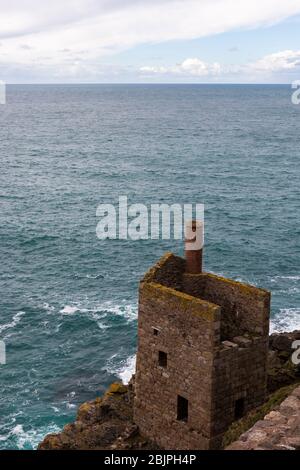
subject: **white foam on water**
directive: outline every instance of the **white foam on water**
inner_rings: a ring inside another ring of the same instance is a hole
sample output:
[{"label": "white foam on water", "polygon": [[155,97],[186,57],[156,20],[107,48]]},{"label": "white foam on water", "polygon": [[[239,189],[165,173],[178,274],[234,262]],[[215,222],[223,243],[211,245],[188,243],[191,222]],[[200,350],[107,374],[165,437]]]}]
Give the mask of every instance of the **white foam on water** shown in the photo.
[{"label": "white foam on water", "polygon": [[0,440],[3,441],[10,440],[8,439],[12,438],[16,440],[16,445],[19,450],[26,449],[35,449],[47,434],[60,432],[61,428],[53,423],[48,426],[43,427],[36,430],[32,429],[24,430],[23,425],[19,424],[13,427],[9,433],[5,436],[0,436]]},{"label": "white foam on water", "polygon": [[132,355],[126,360],[124,364],[121,364],[118,370],[117,369],[117,374],[121,379],[124,384],[128,384],[132,376],[135,372],[136,362],[136,355]]},{"label": "white foam on water", "polygon": [[0,325],[0,334],[4,331],[8,329],[13,328],[18,325],[18,324],[21,320],[22,316],[26,314],[25,313],[24,311],[19,311],[21,312],[17,312],[13,317],[11,322],[3,325]]},{"label": "white foam on water", "polygon": [[96,322],[99,329],[101,330],[105,330],[109,328],[110,327],[109,324],[105,323],[105,317],[107,316],[106,312],[98,312],[97,310],[93,309],[83,309],[81,310],[83,313],[87,313],[88,316],[91,320]]},{"label": "white foam on water", "polygon": [[49,312],[51,312],[55,310],[55,307],[51,305],[48,303],[44,303],[42,306],[42,308]]},{"label": "white foam on water", "polygon": [[17,425],[12,429],[11,434],[16,435],[22,434],[24,432],[23,427],[22,425]]},{"label": "white foam on water", "polygon": [[66,403],[66,408],[69,409],[75,409],[76,407],[76,405],[71,403]]},{"label": "white foam on water", "polygon": [[59,311],[64,315],[72,315],[81,309],[77,308],[79,307],[74,306],[66,305]]},{"label": "white foam on water", "polygon": [[250,281],[246,279],[239,277],[238,277],[234,279],[236,281],[243,284],[254,286],[256,287],[257,286],[257,282],[256,282],[252,280]]},{"label": "white foam on water", "polygon": [[271,319],[270,330],[271,333],[276,333],[292,331],[296,330],[300,330],[300,308],[283,308],[285,309],[280,309],[279,313],[275,317]]},{"label": "white foam on water", "polygon": [[[109,301],[94,306],[90,308],[83,307],[79,304],[75,305],[65,305],[59,312],[64,315],[72,315],[76,313],[81,313],[88,314],[93,320],[98,321],[105,318],[110,315],[115,315],[124,317],[129,322],[137,320],[137,304],[124,304],[126,303],[115,304]],[[98,326],[103,329],[105,326],[103,323]]]},{"label": "white foam on water", "polygon": [[271,282],[277,282],[279,280],[285,280],[300,281],[300,275],[291,275],[283,276],[277,275],[279,276],[273,276],[275,277],[271,278]]},{"label": "white foam on water", "polygon": [[289,287],[286,289],[281,289],[276,291],[277,296],[279,294],[296,294],[300,292],[300,287]]},{"label": "white foam on water", "polygon": [[300,291],[300,276],[298,275],[278,275],[273,277],[269,277],[269,281],[273,284],[276,289],[276,293],[277,295],[284,294],[298,294]]},{"label": "white foam on water", "polygon": [[112,302],[105,302],[101,304],[92,309],[95,312],[102,312],[106,314],[107,315],[115,315],[123,317],[130,322],[135,321],[137,318],[137,304],[127,304],[123,303],[119,304],[115,304]]},{"label": "white foam on water", "polygon": [[134,321],[136,321],[138,316],[138,311],[137,304],[132,305],[130,304],[131,305],[122,306],[118,306],[118,311],[115,313],[121,316],[124,316],[129,322]]},{"label": "white foam on water", "polygon": [[90,279],[99,279],[104,278],[104,275],[102,274],[86,274],[85,278]]},{"label": "white foam on water", "polygon": [[300,275],[288,275],[284,276],[279,275],[272,277],[269,278],[269,279],[272,284],[281,284],[285,285],[288,283],[290,284],[290,288],[298,286],[300,286]]},{"label": "white foam on water", "polygon": [[299,293],[300,291],[300,287],[292,287],[288,289],[288,293]]},{"label": "white foam on water", "polygon": [[117,376],[121,379],[124,384],[128,384],[131,378],[135,371],[136,361],[136,356],[135,354],[125,359],[117,359],[119,358],[118,354],[113,354],[107,362],[106,366],[101,369],[104,370],[113,375]]}]

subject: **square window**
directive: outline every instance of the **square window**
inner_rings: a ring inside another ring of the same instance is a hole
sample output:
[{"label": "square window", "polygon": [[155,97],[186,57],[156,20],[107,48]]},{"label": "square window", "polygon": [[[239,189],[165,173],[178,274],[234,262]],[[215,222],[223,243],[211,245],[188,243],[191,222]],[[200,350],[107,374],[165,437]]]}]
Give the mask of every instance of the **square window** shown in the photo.
[{"label": "square window", "polygon": [[164,351],[159,351],[158,356],[158,360],[159,366],[163,367],[167,367],[167,353],[163,352]]},{"label": "square window", "polygon": [[188,400],[183,397],[179,395],[177,397],[177,420],[184,421],[188,421]]},{"label": "square window", "polygon": [[235,405],[235,419],[237,420],[243,417],[244,413],[245,406],[245,402],[244,398],[239,398],[241,399],[236,400]]}]

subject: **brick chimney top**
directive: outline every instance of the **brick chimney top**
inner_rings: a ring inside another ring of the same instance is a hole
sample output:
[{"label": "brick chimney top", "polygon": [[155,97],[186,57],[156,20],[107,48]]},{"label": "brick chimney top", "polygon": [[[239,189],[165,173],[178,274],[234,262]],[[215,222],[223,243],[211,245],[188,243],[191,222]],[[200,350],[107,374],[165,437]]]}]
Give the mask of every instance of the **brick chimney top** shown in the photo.
[{"label": "brick chimney top", "polygon": [[186,269],[186,273],[193,274],[198,274],[202,272],[203,253],[204,233],[204,222],[197,220],[191,220],[186,223],[185,230],[185,251]]}]

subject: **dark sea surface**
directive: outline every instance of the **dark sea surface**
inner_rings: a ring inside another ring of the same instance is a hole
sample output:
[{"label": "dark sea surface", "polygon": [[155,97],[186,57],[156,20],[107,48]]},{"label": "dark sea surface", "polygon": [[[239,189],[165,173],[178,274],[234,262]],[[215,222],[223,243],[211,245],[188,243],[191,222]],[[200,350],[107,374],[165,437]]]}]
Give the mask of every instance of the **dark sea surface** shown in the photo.
[{"label": "dark sea surface", "polygon": [[142,85],[7,86],[7,105],[0,105],[0,201],[1,205],[0,336],[7,348],[7,364],[0,366],[0,448],[34,449],[44,435],[60,429],[74,418],[77,405],[98,395],[114,380],[128,380],[133,369],[136,341],[137,285],[145,270],[167,250],[182,254],[182,242],[157,240],[139,241],[121,240],[101,241],[96,238],[96,208],[101,203],[118,203],[118,196],[127,195],[129,203],[204,203],[206,224],[205,269],[272,290],[272,330],[300,328],[300,174],[299,165],[300,107],[291,103],[290,86]]}]

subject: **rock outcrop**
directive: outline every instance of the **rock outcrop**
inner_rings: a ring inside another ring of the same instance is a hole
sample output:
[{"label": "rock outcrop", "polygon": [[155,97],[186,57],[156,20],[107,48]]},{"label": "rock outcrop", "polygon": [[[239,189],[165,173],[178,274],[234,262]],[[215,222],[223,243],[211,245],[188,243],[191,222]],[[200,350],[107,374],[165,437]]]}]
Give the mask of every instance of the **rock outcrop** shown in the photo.
[{"label": "rock outcrop", "polygon": [[133,422],[133,381],[127,386],[117,383],[113,383],[103,397],[98,397],[93,401],[82,404],[79,408],[75,422],[65,426],[61,433],[47,435],[38,448],[40,450],[67,450],[92,449],[96,450],[105,449],[154,449],[156,446],[140,436],[137,427]]},{"label": "rock outcrop", "polygon": [[293,364],[291,360],[291,357],[294,351],[292,347],[295,340],[300,340],[300,330],[288,333],[275,333],[270,336],[269,341],[268,375],[268,382],[267,386],[270,393],[283,387],[295,382],[300,381],[300,367]]},{"label": "rock outcrop", "polygon": [[[225,435],[223,445],[229,449],[270,449],[276,448],[299,449],[300,431],[300,385],[300,367],[291,363],[291,356],[293,352],[292,343],[300,338],[300,331],[270,335],[270,343],[268,373],[268,400],[265,404],[233,424]],[[112,384],[104,396],[83,404],[79,408],[75,422],[66,425],[61,433],[48,435],[40,444],[38,450],[51,450],[108,449],[112,450],[139,449],[156,450],[157,446],[142,436],[133,420],[134,377],[128,386],[116,383]]]}]

